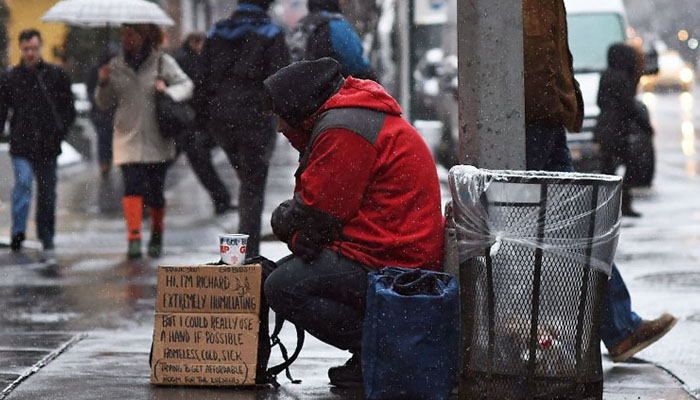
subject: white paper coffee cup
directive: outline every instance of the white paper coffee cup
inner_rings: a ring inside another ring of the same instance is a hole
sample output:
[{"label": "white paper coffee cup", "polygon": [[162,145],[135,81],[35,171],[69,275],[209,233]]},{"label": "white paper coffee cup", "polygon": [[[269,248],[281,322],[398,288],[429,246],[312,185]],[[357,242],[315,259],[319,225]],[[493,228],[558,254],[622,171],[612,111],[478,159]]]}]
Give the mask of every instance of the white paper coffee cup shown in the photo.
[{"label": "white paper coffee cup", "polygon": [[244,262],[247,245],[247,242],[249,235],[245,234],[218,234],[219,240],[221,260],[224,263],[230,265],[240,265]]}]

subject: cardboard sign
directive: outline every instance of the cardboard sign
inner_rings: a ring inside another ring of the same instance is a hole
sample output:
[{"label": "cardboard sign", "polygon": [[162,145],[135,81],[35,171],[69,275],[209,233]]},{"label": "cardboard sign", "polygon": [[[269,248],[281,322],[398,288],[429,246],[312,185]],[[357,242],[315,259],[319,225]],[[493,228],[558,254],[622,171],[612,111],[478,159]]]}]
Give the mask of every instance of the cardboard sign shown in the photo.
[{"label": "cardboard sign", "polygon": [[158,268],[155,324],[153,340],[153,356],[151,374],[151,383],[164,385],[231,386],[254,385],[257,357],[261,266],[204,266],[162,266]]},{"label": "cardboard sign", "polygon": [[261,283],[261,269],[260,265],[234,266],[225,266],[162,266],[158,268],[157,285],[156,312],[212,312],[249,313],[258,314]]}]

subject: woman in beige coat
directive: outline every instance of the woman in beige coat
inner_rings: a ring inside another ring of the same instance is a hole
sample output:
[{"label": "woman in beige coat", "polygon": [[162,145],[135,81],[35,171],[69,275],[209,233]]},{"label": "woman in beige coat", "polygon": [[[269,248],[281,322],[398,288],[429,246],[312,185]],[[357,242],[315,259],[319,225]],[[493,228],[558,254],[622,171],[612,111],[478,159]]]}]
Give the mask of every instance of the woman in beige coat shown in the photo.
[{"label": "woman in beige coat", "polygon": [[187,100],[192,96],[193,84],[171,56],[158,51],[164,36],[156,25],[123,25],[121,31],[122,52],[98,71],[99,85],[94,96],[98,107],[105,109],[116,106],[113,141],[114,163],[121,168],[125,189],[123,200],[124,214],[128,231],[128,258],[137,258],[141,256],[141,227],[143,204],[147,204],[151,222],[151,235],[148,247],[148,256],[157,257],[161,254],[165,212],[164,185],[167,168],[175,156],[175,144],[172,138],[164,138],[158,130],[155,109],[155,92],[162,92],[177,101]]}]

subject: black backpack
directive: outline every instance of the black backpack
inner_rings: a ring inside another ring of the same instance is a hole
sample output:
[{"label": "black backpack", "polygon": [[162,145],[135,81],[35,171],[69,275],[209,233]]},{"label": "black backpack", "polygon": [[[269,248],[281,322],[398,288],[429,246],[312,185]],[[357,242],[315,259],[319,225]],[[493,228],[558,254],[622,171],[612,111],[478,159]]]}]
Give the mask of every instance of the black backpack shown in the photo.
[{"label": "black backpack", "polygon": [[332,56],[332,47],[330,37],[330,28],[329,23],[332,18],[343,17],[339,14],[321,13],[316,12],[308,15],[301,20],[298,25],[287,37],[287,45],[289,49],[291,62],[306,60],[313,60]]},{"label": "black backpack", "polygon": [[[264,295],[264,291],[261,287],[261,292],[259,337],[258,344],[258,359],[256,373],[256,384],[271,384],[278,388],[277,376],[284,370],[287,378],[293,383],[301,383],[301,381],[293,379],[289,370],[289,366],[296,360],[303,346],[305,338],[304,330],[294,324],[297,335],[297,342],[295,351],[290,355],[285,347],[280,340],[279,336],[285,320],[279,314],[275,313],[275,325],[272,334],[269,333],[269,307]],[[260,264],[262,267],[262,284],[263,288],[267,278],[277,267],[276,263],[262,256],[257,256],[246,260],[245,264]],[[278,345],[284,362],[268,368],[268,363],[272,348]]]},{"label": "black backpack", "polygon": [[[245,265],[258,264],[262,266],[261,294],[259,323],[258,346],[258,358],[256,372],[256,384],[261,385],[265,385],[269,384],[278,387],[277,376],[284,370],[287,377],[293,383],[298,385],[302,381],[293,379],[289,370],[289,366],[296,360],[303,346],[305,338],[304,330],[294,324],[297,336],[296,348],[290,356],[286,348],[278,338],[285,320],[279,314],[275,313],[275,325],[272,334],[269,333],[269,307],[264,295],[264,284],[267,278],[277,267],[276,263],[262,256],[256,256],[245,261]],[[284,361],[276,366],[268,367],[269,358],[273,347],[278,346]],[[152,343],[149,358],[149,366],[152,367],[153,347]],[[219,262],[208,265],[219,265],[223,263]]]}]

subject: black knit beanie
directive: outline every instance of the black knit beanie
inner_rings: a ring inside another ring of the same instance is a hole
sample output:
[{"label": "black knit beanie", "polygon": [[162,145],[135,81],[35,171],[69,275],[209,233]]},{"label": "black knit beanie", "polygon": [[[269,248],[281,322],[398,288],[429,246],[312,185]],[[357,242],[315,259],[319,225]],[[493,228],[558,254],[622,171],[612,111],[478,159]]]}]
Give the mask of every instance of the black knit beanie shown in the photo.
[{"label": "black knit beanie", "polygon": [[300,61],[283,68],[265,80],[264,85],[275,113],[294,126],[299,127],[301,122],[313,115],[327,100],[339,90],[344,81],[339,63],[334,59],[327,57],[311,61]]},{"label": "black knit beanie", "polygon": [[339,13],[342,11],[339,4],[339,0],[308,0],[307,7],[309,12],[324,11]]},{"label": "black knit beanie", "polygon": [[273,0],[243,0],[238,3],[241,3],[250,4],[258,6],[266,10],[269,9],[270,5],[275,1]]}]

